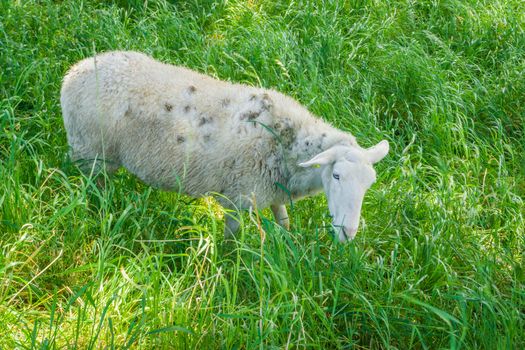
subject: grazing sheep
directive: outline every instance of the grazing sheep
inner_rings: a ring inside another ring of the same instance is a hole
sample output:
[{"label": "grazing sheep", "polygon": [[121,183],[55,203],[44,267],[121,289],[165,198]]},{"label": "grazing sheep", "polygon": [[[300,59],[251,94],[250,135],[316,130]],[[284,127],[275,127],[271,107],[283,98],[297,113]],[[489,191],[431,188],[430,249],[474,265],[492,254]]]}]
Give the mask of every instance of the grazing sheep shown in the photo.
[{"label": "grazing sheep", "polygon": [[[364,193],[375,180],[375,172],[372,166],[388,153],[389,144],[386,140],[368,149],[361,149],[352,135],[336,129],[313,115],[293,99],[275,91],[220,81],[185,68],[164,64],[138,52],[110,52],[82,60],[71,68],[64,79],[61,92],[61,104],[65,126],[73,160],[80,161],[82,171],[98,171],[103,167],[109,174],[123,166],[148,184],[166,190],[180,191],[194,197],[217,193],[219,202],[228,209],[248,209],[256,202],[258,208],[271,207],[277,221],[288,229],[289,223],[285,203],[316,193],[324,187],[337,236],[341,242],[351,239],[356,235]],[[233,234],[239,229],[238,217],[226,216],[225,237]]]}]

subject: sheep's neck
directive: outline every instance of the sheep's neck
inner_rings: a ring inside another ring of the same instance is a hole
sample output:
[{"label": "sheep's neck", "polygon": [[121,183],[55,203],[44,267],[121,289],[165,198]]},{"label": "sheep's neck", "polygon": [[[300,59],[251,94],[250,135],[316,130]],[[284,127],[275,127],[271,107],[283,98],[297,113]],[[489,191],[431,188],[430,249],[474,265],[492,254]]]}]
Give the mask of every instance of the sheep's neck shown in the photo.
[{"label": "sheep's neck", "polygon": [[293,175],[289,177],[288,186],[289,194],[291,195],[291,199],[294,200],[311,195],[312,195],[321,191],[323,186],[322,183],[322,176],[321,178],[322,168],[307,168],[295,167]]},{"label": "sheep's neck", "polygon": [[285,188],[282,188],[292,200],[298,199],[318,193],[323,189],[322,178],[323,167],[311,167],[305,168],[298,166],[298,163],[306,161],[312,158],[318,154],[338,144],[352,144],[351,138],[346,137],[342,138],[340,137],[333,139],[326,143],[326,146],[321,149],[310,149],[298,151],[294,146],[287,148],[285,151],[288,157],[284,163],[283,174]]}]

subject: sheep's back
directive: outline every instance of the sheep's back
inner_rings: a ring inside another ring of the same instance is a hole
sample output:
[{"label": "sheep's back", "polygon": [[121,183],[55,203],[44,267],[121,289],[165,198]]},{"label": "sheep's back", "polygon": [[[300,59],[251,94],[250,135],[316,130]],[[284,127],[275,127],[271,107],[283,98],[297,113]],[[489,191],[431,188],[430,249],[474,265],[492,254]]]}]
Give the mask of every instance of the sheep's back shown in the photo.
[{"label": "sheep's back", "polygon": [[251,87],[223,82],[184,68],[163,64],[139,53],[127,52],[112,52],[81,61],[71,69],[64,80],[61,98],[68,138],[73,148],[76,142],[100,147],[103,142],[109,145],[110,156],[147,183],[164,189],[179,189],[191,195],[197,196],[212,191],[232,196],[249,193],[256,187],[265,186],[262,176],[267,158],[272,156],[275,140],[268,128],[274,117],[271,112],[271,100],[263,90]]}]

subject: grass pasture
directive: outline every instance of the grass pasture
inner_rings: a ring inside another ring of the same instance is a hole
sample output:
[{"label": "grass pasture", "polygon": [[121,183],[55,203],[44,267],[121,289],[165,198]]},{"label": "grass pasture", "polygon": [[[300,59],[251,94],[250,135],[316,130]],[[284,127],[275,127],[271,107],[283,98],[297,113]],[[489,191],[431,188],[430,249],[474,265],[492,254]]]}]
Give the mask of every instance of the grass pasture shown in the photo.
[{"label": "grass pasture", "polygon": [[[520,0],[428,0],[272,1],[268,0],[106,1],[1,0],[0,4],[0,349],[114,349],[118,348],[201,349],[289,349],[524,349],[525,340],[525,4]],[[213,201],[157,191],[122,170],[101,190],[70,162],[59,103],[59,89],[64,72],[75,62],[94,53],[118,49],[140,50],[164,61],[182,65],[227,80],[274,88],[297,99],[319,116],[354,134],[364,147],[387,138],[392,152],[377,166],[378,180],[365,197],[361,227],[356,239],[345,246],[332,241],[324,196],[293,203],[291,231],[277,228],[268,210],[245,216],[238,242],[230,246],[222,244],[223,213]]]}]

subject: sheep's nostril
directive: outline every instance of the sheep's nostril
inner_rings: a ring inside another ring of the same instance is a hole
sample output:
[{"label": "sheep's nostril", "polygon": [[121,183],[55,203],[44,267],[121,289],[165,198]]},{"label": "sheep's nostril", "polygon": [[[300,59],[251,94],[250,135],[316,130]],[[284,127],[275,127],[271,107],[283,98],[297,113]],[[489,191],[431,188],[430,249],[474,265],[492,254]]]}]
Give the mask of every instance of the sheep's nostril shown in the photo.
[{"label": "sheep's nostril", "polygon": [[343,231],[345,236],[346,236],[348,240],[352,240],[355,236],[357,232],[357,228],[353,228],[346,227],[342,228]]},{"label": "sheep's nostril", "polygon": [[357,232],[357,228],[346,227],[342,225],[338,225],[332,224],[333,227],[338,237],[340,242],[343,242],[353,240]]}]

